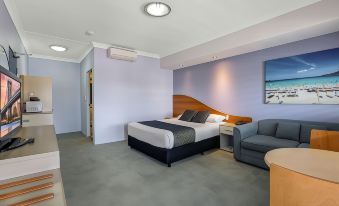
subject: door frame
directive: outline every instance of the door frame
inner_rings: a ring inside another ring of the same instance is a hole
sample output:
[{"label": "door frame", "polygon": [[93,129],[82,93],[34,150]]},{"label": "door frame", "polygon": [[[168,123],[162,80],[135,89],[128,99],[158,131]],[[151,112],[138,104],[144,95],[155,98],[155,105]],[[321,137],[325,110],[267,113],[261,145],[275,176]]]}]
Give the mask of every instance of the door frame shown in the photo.
[{"label": "door frame", "polygon": [[[92,141],[94,141],[94,102],[94,72],[93,68],[86,72],[86,97],[87,95],[86,102],[86,125],[87,137],[91,138]],[[92,136],[91,134],[91,130],[90,123],[91,125],[90,118],[90,99],[92,100],[93,110],[92,131]],[[90,73],[92,76],[92,84],[90,84]],[[92,96],[91,93],[90,93],[92,90]],[[91,91],[90,89],[91,87]]]}]

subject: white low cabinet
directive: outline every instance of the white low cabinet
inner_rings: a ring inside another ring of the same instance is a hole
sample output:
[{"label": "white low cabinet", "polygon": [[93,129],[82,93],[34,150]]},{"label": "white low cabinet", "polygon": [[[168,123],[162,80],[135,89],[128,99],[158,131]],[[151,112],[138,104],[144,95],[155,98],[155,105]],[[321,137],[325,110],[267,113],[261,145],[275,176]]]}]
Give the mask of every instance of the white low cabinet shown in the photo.
[{"label": "white low cabinet", "polygon": [[24,113],[22,116],[22,126],[24,127],[39,126],[52,125],[54,124],[53,117],[53,113]]},{"label": "white low cabinet", "polygon": [[220,149],[230,152],[233,152],[233,133],[234,127],[237,125],[230,123],[223,123],[225,124],[221,124],[219,128],[220,134]]}]

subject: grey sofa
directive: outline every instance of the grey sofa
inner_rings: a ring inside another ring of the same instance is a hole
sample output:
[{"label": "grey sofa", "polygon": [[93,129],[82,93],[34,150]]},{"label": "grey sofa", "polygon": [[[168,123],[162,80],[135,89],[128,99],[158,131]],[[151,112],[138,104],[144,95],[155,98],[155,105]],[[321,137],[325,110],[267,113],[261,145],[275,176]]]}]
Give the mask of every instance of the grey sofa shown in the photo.
[{"label": "grey sofa", "polygon": [[281,119],[268,119],[260,121],[238,126],[234,130],[234,157],[236,160],[268,169],[264,161],[264,156],[268,151],[279,148],[308,148],[310,141],[310,134],[312,129],[329,130],[339,131],[339,123],[313,122],[309,121],[287,120]]}]

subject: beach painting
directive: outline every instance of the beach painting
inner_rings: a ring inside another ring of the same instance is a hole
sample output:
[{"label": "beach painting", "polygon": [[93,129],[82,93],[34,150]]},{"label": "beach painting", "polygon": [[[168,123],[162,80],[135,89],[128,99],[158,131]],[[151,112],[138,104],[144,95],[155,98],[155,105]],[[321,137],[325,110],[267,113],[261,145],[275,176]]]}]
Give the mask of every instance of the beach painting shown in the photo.
[{"label": "beach painting", "polygon": [[283,58],[271,60],[265,62],[265,103],[268,104],[339,104],[339,48],[332,49]]}]

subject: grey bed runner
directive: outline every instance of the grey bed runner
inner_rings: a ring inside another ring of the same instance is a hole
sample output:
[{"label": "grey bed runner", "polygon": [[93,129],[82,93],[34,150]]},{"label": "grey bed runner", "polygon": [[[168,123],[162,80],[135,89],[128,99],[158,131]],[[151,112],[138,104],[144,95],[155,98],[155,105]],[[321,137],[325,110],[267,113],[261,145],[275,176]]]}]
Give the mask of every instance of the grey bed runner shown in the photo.
[{"label": "grey bed runner", "polygon": [[195,142],[195,131],[193,128],[179,125],[173,124],[168,123],[159,121],[145,121],[143,122],[138,122],[141,124],[152,127],[162,129],[167,130],[172,132],[174,137],[174,147],[176,147],[184,145],[190,143]]}]

